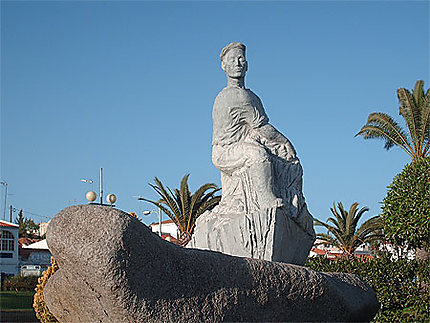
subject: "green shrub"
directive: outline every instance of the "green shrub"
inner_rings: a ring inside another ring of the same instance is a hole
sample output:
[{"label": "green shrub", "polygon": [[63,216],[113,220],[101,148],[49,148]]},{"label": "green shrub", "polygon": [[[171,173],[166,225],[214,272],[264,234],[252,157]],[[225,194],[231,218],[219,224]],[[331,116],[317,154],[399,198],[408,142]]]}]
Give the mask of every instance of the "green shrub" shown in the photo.
[{"label": "green shrub", "polygon": [[33,291],[36,286],[38,280],[38,276],[25,276],[17,275],[19,276],[15,276],[7,277],[4,282],[3,286],[3,290],[6,291]]},{"label": "green shrub", "polygon": [[369,283],[376,292],[380,308],[374,319],[375,322],[430,322],[430,265],[428,261],[403,259],[396,261],[391,260],[387,257],[376,258],[363,261],[347,259],[330,260],[324,257],[317,257],[308,259],[306,266],[317,271],[330,272],[344,272],[358,274]]},{"label": "green shrub", "polygon": [[383,212],[381,216],[384,224],[384,232],[387,240],[396,245],[404,246],[408,246],[412,248],[423,248],[428,249],[430,240],[430,158],[424,158],[405,166],[401,173],[396,176],[391,184],[388,188],[387,196],[383,201]]}]

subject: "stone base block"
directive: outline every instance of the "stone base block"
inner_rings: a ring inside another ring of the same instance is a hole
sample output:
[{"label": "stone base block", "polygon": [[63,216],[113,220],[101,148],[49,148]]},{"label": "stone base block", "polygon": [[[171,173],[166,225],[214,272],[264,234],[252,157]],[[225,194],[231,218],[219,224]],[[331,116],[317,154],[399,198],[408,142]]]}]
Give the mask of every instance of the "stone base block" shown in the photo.
[{"label": "stone base block", "polygon": [[230,255],[303,265],[315,240],[315,234],[312,227],[312,218],[305,208],[306,214],[301,215],[301,222],[287,215],[282,207],[262,210],[248,214],[220,214],[215,211],[208,211],[197,219],[196,228],[188,247],[222,252]]}]

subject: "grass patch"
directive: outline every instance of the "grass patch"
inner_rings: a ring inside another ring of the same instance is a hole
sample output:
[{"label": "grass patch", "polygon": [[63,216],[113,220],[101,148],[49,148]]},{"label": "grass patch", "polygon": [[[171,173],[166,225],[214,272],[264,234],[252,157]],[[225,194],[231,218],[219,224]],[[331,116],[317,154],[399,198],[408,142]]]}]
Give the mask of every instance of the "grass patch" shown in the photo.
[{"label": "grass patch", "polygon": [[17,292],[13,291],[2,291],[0,294],[0,302],[2,311],[22,311],[33,310],[32,303],[33,305],[33,300],[34,292],[30,291],[21,291]]}]

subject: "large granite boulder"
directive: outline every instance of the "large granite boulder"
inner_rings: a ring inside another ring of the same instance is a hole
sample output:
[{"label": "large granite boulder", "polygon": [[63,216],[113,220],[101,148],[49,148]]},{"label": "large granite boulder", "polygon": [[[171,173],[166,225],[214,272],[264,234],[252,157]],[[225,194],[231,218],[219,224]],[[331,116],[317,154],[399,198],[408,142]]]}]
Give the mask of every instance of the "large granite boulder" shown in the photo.
[{"label": "large granite boulder", "polygon": [[60,322],[208,322],[231,321],[371,321],[379,307],[374,292],[359,276],[337,273],[319,273],[304,267],[283,263],[230,256],[217,252],[182,248],[161,239],[138,220],[126,213],[113,208],[93,205],[82,205],[67,208],[54,217],[48,228],[47,237],[48,245],[60,268],[49,280],[45,288],[44,295],[48,308]]}]

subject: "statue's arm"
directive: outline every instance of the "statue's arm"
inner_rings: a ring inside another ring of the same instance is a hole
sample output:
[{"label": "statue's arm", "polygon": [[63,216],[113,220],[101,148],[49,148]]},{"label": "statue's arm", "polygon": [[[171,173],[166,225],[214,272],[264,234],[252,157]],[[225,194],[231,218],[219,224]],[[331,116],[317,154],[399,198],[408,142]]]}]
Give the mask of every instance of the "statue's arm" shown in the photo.
[{"label": "statue's arm", "polygon": [[291,142],[281,133],[274,127],[271,124],[267,123],[255,129],[254,128],[254,132],[258,137],[259,141],[270,149],[277,155],[288,160],[295,159],[296,157],[296,152]]}]

